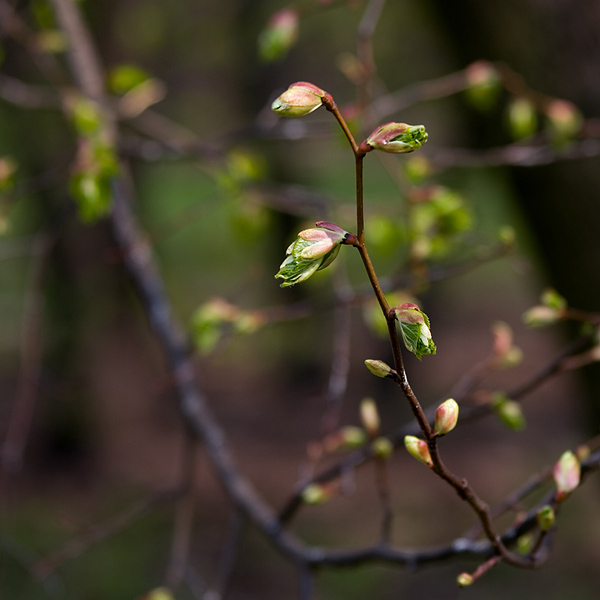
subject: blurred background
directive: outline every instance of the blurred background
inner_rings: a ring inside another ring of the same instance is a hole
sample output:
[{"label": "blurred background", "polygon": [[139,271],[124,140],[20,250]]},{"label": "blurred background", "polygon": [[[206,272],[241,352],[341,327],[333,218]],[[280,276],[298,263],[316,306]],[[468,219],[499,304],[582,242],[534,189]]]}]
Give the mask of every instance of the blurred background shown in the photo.
[{"label": "blurred background", "polygon": [[[443,274],[454,265],[478,265],[411,290],[430,317],[438,355],[406,360],[410,382],[425,407],[445,399],[464,373],[491,352],[493,323],[507,322],[524,357],[517,367],[493,375],[485,389],[512,389],[554,358],[576,333],[576,328],[528,329],[521,317],[551,285],[574,307],[595,312],[600,306],[597,116],[600,112],[600,6],[583,0],[477,2],[469,0],[380,2],[307,0],[296,4],[298,21],[281,39],[273,36],[271,18],[288,4],[261,0],[100,0],[81,2],[114,95],[124,98],[139,84],[121,128],[120,155],[128,167],[139,216],[154,251],[177,319],[189,334],[200,384],[227,434],[241,469],[276,510],[283,506],[308,468],[307,445],[322,438],[337,325],[333,288],[365,289],[366,279],[357,255],[344,251],[334,265],[297,288],[281,290],[274,276],[296,231],[324,218],[354,231],[354,159],[330,114],[320,111],[302,120],[281,121],[269,111],[271,102],[295,80],[311,81],[329,91],[357,129],[357,34],[369,8],[383,10],[372,37],[374,97],[398,100],[381,122],[393,120],[426,125],[430,141],[408,157],[367,157],[365,168],[367,239],[378,274],[402,281],[414,256],[410,201],[419,190],[437,189],[454,198],[453,228],[446,239],[428,239],[427,265]],[[0,549],[0,590],[3,598],[137,599],[163,582],[171,548],[175,501],[160,494],[181,484],[187,438],[163,358],[128,278],[106,222],[83,223],[68,192],[79,136],[48,84],[70,87],[62,38],[49,2],[0,0],[0,139],[0,432],[3,442]],[[596,364],[550,380],[523,401],[526,429],[514,432],[492,417],[460,427],[443,442],[444,460],[493,506],[569,449],[598,434],[600,370]],[[598,478],[592,478],[564,505],[551,558],[539,572],[520,571],[501,565],[460,594],[465,598],[597,598],[600,587],[600,527]],[[415,548],[447,543],[474,524],[473,514],[440,482],[401,450],[390,462],[394,545]],[[369,565],[317,573],[316,599],[457,598],[456,574],[476,569],[475,561],[457,560],[416,570]],[[380,517],[373,469],[366,465],[326,505],[302,508],[291,529],[305,542],[339,548],[376,542]],[[369,305],[349,310],[349,380],[338,404],[340,425],[359,425],[358,403],[367,395],[377,400],[385,435],[412,419],[397,389],[363,369],[366,357],[390,361],[389,343],[369,326]],[[202,598],[215,583],[233,513],[205,456],[198,452],[188,581],[176,598]],[[297,573],[251,526],[244,535],[227,596],[228,600],[297,598]],[[479,60],[505,65],[516,88],[533,90],[542,103],[565,99],[585,123],[587,144],[551,138],[547,117],[540,113],[516,132],[509,108],[515,95],[503,85],[465,85],[465,68]],[[74,552],[42,579],[32,569],[43,557],[96,524],[118,532]],[[506,230],[516,231],[515,251],[494,253]],[[541,141],[542,150],[521,161],[515,149]]]}]

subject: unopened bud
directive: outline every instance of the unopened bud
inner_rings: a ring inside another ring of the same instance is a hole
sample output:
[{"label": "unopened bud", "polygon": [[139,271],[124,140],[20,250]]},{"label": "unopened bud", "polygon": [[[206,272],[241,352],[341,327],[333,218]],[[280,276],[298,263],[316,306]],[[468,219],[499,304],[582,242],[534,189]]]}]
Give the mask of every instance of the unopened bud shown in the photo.
[{"label": "unopened bud", "polygon": [[293,84],[282,94],[274,101],[271,108],[277,114],[281,116],[295,118],[304,116],[312,112],[321,106],[323,97],[325,93],[323,90],[312,84],[307,82],[298,82]]},{"label": "unopened bud", "polygon": [[435,414],[435,433],[442,435],[446,434],[455,428],[458,419],[459,409],[458,403],[453,399],[448,399],[439,406]]},{"label": "unopened bud", "polygon": [[383,378],[392,376],[396,372],[384,362],[380,360],[370,359],[365,360],[365,364],[368,370],[374,375],[378,377]]},{"label": "unopened bud", "polygon": [[535,133],[537,126],[537,114],[534,106],[532,102],[525,98],[515,98],[510,104],[508,108],[508,118],[510,130],[513,138],[519,140],[529,137]]},{"label": "unopened bud", "polygon": [[464,572],[460,574],[459,574],[457,578],[457,582],[460,587],[466,587],[472,585],[474,581],[473,577],[469,573]]},{"label": "unopened bud", "polygon": [[299,25],[299,15],[298,11],[292,8],[284,8],[274,13],[269,20],[266,27],[259,36],[258,43],[260,57],[267,62],[271,62],[283,58],[295,43],[298,37]]},{"label": "unopened bud", "polygon": [[534,542],[533,536],[529,533],[520,536],[517,540],[516,545],[517,553],[523,556],[527,556],[532,550]]},{"label": "unopened bud", "polygon": [[523,315],[523,320],[525,324],[531,327],[542,327],[556,323],[561,317],[561,311],[558,310],[549,306],[537,305],[526,311]]},{"label": "unopened bud", "polygon": [[309,485],[302,491],[302,499],[305,504],[310,505],[315,505],[322,504],[328,501],[331,497],[331,491],[319,484],[314,483]]},{"label": "unopened bud", "polygon": [[174,600],[174,597],[172,593],[168,588],[164,587],[160,587],[152,590],[147,594],[143,596],[141,600]]},{"label": "unopened bud", "polygon": [[540,527],[541,531],[546,532],[550,530],[554,524],[555,520],[555,512],[553,508],[549,505],[545,505],[538,510],[536,517],[539,528]]},{"label": "unopened bud", "polygon": [[427,141],[428,135],[423,125],[410,126],[409,124],[391,122],[377,128],[364,142],[369,148],[390,153],[407,153],[415,151],[423,145]]},{"label": "unopened bud", "polygon": [[392,455],[393,451],[393,445],[391,441],[387,438],[383,437],[377,437],[373,442],[371,447],[374,456],[383,459],[387,459]]},{"label": "unopened bud", "polygon": [[520,431],[525,427],[526,422],[520,403],[514,400],[509,399],[504,393],[495,393],[493,400],[493,407],[496,414],[502,423],[510,429],[514,431]]},{"label": "unopened bud", "polygon": [[426,442],[414,436],[408,435],[404,437],[404,443],[407,450],[413,457],[429,466],[432,466],[432,462],[429,450]]},{"label": "unopened bud", "polygon": [[578,133],[581,127],[583,120],[582,116],[578,108],[570,102],[563,100],[555,100],[548,105],[546,109],[546,115],[548,119],[548,123],[551,133],[558,142],[570,139]]},{"label": "unopened bud", "polygon": [[328,452],[343,450],[349,450],[358,448],[362,446],[366,443],[367,439],[364,429],[354,426],[347,426],[329,435],[324,439],[323,444],[324,448]]},{"label": "unopened bud", "polygon": [[467,98],[474,107],[480,110],[487,110],[493,106],[500,90],[500,78],[494,65],[484,60],[480,60],[469,65],[466,70],[466,75],[467,85],[466,94]]},{"label": "unopened bud", "polygon": [[380,420],[379,415],[375,401],[369,397],[362,400],[360,407],[360,415],[363,425],[369,436],[374,437],[379,434],[380,426]]},{"label": "unopened bud", "polygon": [[566,451],[555,465],[553,471],[553,475],[556,486],[560,496],[565,496],[577,488],[580,482],[580,463],[576,456],[570,451]]}]

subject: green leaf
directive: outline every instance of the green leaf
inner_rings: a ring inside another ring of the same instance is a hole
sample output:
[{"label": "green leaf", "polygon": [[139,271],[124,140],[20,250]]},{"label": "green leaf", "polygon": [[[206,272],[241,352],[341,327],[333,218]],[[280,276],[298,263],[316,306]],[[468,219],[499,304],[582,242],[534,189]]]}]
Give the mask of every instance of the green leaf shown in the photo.
[{"label": "green leaf", "polygon": [[421,324],[409,324],[400,322],[400,329],[405,346],[411,352],[420,360],[424,354],[434,355],[437,350],[429,329],[429,321],[424,313],[422,313],[426,322],[425,326]]}]

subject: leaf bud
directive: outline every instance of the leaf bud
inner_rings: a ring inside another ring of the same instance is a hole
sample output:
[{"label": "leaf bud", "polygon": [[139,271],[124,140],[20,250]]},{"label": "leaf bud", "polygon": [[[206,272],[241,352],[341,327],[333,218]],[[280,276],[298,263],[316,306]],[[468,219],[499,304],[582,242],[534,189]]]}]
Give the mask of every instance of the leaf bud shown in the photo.
[{"label": "leaf bud", "polygon": [[464,572],[460,574],[459,574],[457,578],[457,582],[460,587],[465,587],[469,586],[473,584],[474,580],[473,576],[468,573]]},{"label": "leaf bud", "polygon": [[444,435],[454,429],[458,421],[459,407],[458,403],[453,399],[448,399],[437,408],[435,415],[435,425],[434,430],[437,435]]},{"label": "leaf bud", "polygon": [[412,435],[407,435],[404,439],[404,443],[407,450],[413,457],[431,467],[433,463],[432,462],[429,450],[426,442]]},{"label": "leaf bud", "polygon": [[535,108],[531,101],[523,97],[519,97],[512,100],[508,108],[508,119],[511,135],[516,140],[520,140],[529,137],[535,133],[537,126],[537,116]]},{"label": "leaf bud", "polygon": [[534,539],[531,533],[527,533],[518,537],[516,543],[516,547],[517,553],[522,556],[526,556],[531,553],[532,549],[533,549]]},{"label": "leaf bud", "polygon": [[505,394],[499,392],[494,395],[492,403],[494,410],[499,419],[505,426],[514,431],[520,431],[525,428],[526,422],[520,403],[507,397]]},{"label": "leaf bud", "polygon": [[333,452],[341,450],[351,450],[361,447],[366,443],[367,439],[364,429],[354,426],[347,426],[325,437],[323,444],[324,447],[327,452]]},{"label": "leaf bud", "polygon": [[360,404],[360,417],[363,425],[370,437],[375,437],[379,434],[380,428],[380,419],[376,403],[372,398],[364,398]]},{"label": "leaf bud", "polygon": [[368,148],[391,153],[407,153],[415,151],[423,145],[428,140],[428,135],[423,125],[410,126],[409,124],[390,122],[374,130],[364,143]]},{"label": "leaf bud", "polygon": [[537,522],[539,527],[542,532],[548,532],[553,526],[555,522],[555,512],[553,508],[549,505],[545,505],[538,510],[536,516]]},{"label": "leaf bud", "polygon": [[570,102],[563,100],[554,100],[547,106],[545,111],[548,121],[548,126],[551,134],[557,142],[563,142],[575,136],[579,131],[583,122],[583,118],[578,108]]},{"label": "leaf bud", "polygon": [[384,362],[380,360],[370,359],[365,360],[365,364],[368,370],[374,375],[381,378],[393,377],[395,371]]},{"label": "leaf bud", "polygon": [[337,256],[341,245],[350,242],[355,236],[332,223],[319,221],[316,228],[307,229],[300,232],[297,238],[288,248],[286,252],[287,256],[280,266],[280,270],[274,277],[283,279],[282,287],[292,286],[309,278],[317,271],[325,268],[330,265]]},{"label": "leaf bud", "polygon": [[381,459],[388,459],[392,455],[393,451],[393,445],[391,441],[387,438],[383,437],[377,437],[372,443],[372,449],[373,455]]},{"label": "leaf bud", "polygon": [[559,460],[555,465],[553,471],[554,480],[560,497],[564,497],[579,486],[581,473],[579,461],[573,452],[567,451],[562,454]]},{"label": "leaf bud", "polygon": [[314,111],[321,106],[325,91],[310,83],[306,82],[298,82],[293,84],[274,101],[271,107],[274,112],[281,116],[295,118],[302,117]]},{"label": "leaf bud", "polygon": [[558,310],[549,306],[538,305],[531,308],[524,313],[522,318],[525,324],[530,327],[544,327],[555,323],[561,319],[561,311]]},{"label": "leaf bud", "polygon": [[326,503],[331,497],[331,490],[317,483],[311,483],[303,491],[301,495],[303,502],[308,505],[316,505]]},{"label": "leaf bud", "polygon": [[297,10],[288,7],[277,11],[270,18],[266,26],[259,36],[258,43],[258,47],[260,58],[266,62],[272,62],[284,58],[287,53],[297,40],[299,28],[299,14]]},{"label": "leaf bud", "polygon": [[426,314],[422,312],[416,304],[410,303],[404,303],[399,306],[392,308],[396,318],[399,321],[402,338],[407,350],[415,354],[418,359],[421,359],[424,354],[436,354],[436,347],[433,341],[430,329],[430,323]]}]

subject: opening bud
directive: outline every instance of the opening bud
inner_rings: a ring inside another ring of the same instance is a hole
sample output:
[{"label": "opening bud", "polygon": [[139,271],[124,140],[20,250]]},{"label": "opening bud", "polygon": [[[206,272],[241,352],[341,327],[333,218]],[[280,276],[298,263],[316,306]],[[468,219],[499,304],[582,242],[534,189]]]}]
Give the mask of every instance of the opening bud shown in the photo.
[{"label": "opening bud", "polygon": [[435,416],[435,426],[434,430],[437,435],[442,435],[446,434],[455,428],[458,419],[459,407],[458,403],[453,399],[448,399],[437,408]]},{"label": "opening bud", "polygon": [[408,435],[404,437],[404,443],[407,450],[413,457],[431,467],[433,463],[432,462],[429,450],[426,442],[414,436]]},{"label": "opening bud", "polygon": [[292,286],[309,278],[317,271],[325,268],[331,264],[336,257],[342,244],[351,242],[356,236],[331,223],[319,221],[316,228],[307,229],[300,232],[297,238],[286,250],[287,257],[280,266],[280,271],[274,276],[283,280],[281,287]]},{"label": "opening bud", "polygon": [[272,111],[281,116],[295,118],[302,117],[314,111],[321,106],[323,97],[326,92],[320,88],[308,82],[297,82],[292,85],[272,103]]},{"label": "opening bud", "polygon": [[573,452],[566,450],[555,465],[553,471],[553,476],[560,497],[564,497],[579,486],[581,473],[579,461]]},{"label": "opening bud", "polygon": [[395,371],[384,362],[380,360],[370,359],[365,360],[365,364],[368,370],[374,375],[381,378],[389,377],[393,377]]},{"label": "opening bud", "polygon": [[459,574],[457,578],[457,582],[460,587],[466,587],[471,585],[475,581],[474,580],[473,576],[468,573],[464,572],[460,574]]},{"label": "opening bud", "polygon": [[400,325],[400,329],[403,341],[407,349],[421,359],[424,354],[430,354],[432,355],[436,353],[436,347],[433,341],[430,329],[430,323],[426,314],[422,312],[416,304],[410,303],[404,303],[399,306],[392,309]]},{"label": "opening bud", "polygon": [[549,505],[545,505],[539,509],[536,516],[538,524],[542,532],[546,532],[550,530],[553,526],[555,522],[555,512],[553,508]]},{"label": "opening bud", "polygon": [[369,148],[390,153],[407,153],[415,151],[423,145],[428,140],[428,135],[423,125],[412,126],[404,123],[399,123],[391,122],[377,128],[364,142]]},{"label": "opening bud", "polygon": [[375,437],[379,434],[380,428],[380,419],[377,407],[375,401],[370,398],[364,398],[360,405],[360,417],[363,425],[370,437]]}]

